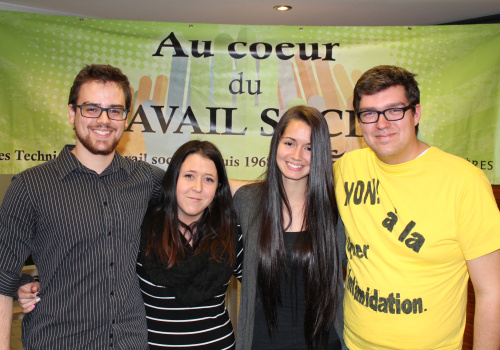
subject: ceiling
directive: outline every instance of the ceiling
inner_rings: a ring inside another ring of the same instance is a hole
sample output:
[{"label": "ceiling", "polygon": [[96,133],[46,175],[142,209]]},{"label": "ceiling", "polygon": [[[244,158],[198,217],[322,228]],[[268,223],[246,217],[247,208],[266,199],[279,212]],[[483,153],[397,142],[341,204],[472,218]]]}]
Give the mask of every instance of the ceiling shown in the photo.
[{"label": "ceiling", "polygon": [[[401,26],[430,25],[454,23],[500,23],[500,0],[277,0],[273,1],[267,0],[41,0],[11,0],[9,1],[0,1],[0,10],[20,11],[69,16],[148,21],[255,25],[339,26]],[[280,4],[292,5],[293,10],[286,12],[273,11],[273,6]]]}]

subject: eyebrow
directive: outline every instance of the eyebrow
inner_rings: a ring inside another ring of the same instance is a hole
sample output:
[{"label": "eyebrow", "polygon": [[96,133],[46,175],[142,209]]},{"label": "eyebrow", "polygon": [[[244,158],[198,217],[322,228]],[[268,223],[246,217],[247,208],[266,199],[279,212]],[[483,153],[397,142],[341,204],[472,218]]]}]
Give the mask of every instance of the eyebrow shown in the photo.
[{"label": "eyebrow", "polygon": [[[92,102],[88,101],[81,103],[81,105],[85,105],[85,104],[89,105],[93,105],[98,107],[102,107],[103,106],[99,103]],[[121,104],[110,104],[108,108],[126,108]],[[104,108],[106,108],[105,106]]]},{"label": "eyebrow", "polygon": [[[282,136],[281,140],[282,139],[289,139],[294,141],[297,142],[297,140],[295,138],[287,136]],[[308,142],[307,144],[306,142],[306,145],[310,145],[311,143],[312,142]]]},{"label": "eyebrow", "polygon": [[[199,171],[195,170],[186,170],[185,173],[194,173],[199,174]],[[205,173],[201,175],[207,176],[208,175],[213,177],[217,177],[218,176],[210,173]]]},{"label": "eyebrow", "polygon": [[[405,103],[401,102],[395,102],[387,105],[382,109],[380,110],[384,110],[392,108],[397,108],[405,106]],[[373,110],[377,111],[379,110],[374,107],[364,107],[359,109],[361,110],[359,111],[373,111]]]}]

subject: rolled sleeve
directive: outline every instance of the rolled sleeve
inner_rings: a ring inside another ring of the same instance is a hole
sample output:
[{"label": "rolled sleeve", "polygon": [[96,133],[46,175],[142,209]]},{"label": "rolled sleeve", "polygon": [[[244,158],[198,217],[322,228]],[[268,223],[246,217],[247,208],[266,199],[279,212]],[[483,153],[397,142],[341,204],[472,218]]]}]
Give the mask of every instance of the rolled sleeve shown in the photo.
[{"label": "rolled sleeve", "polygon": [[21,177],[14,178],[7,192],[0,208],[0,257],[0,294],[11,296],[17,291],[20,279],[20,272],[26,259],[30,253],[30,238],[33,230],[32,219],[33,215],[32,206],[28,198],[27,192]]},{"label": "rolled sleeve", "polygon": [[13,297],[17,292],[18,288],[21,278],[19,274],[12,273],[7,271],[0,270],[0,294],[7,296]]}]

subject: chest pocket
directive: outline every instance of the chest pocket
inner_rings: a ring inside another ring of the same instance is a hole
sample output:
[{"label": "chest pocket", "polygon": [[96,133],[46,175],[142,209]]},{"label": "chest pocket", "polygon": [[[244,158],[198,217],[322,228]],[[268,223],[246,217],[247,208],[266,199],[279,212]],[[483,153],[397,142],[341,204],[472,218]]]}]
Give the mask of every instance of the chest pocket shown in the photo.
[{"label": "chest pocket", "polygon": [[114,229],[121,234],[118,236],[126,241],[138,243],[140,234],[140,228],[147,209],[147,203],[139,201],[119,201],[114,211],[116,215],[114,222]]}]

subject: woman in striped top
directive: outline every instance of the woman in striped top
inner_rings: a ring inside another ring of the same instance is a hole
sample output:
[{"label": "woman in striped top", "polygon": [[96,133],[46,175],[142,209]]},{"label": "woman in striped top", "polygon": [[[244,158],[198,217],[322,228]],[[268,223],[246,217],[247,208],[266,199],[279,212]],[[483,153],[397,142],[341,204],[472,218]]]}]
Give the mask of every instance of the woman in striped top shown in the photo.
[{"label": "woman in striped top", "polygon": [[222,156],[214,145],[205,141],[190,141],[179,148],[173,156],[163,180],[163,190],[159,203],[148,211],[143,226],[140,251],[137,266],[137,272],[146,310],[148,329],[148,340],[151,349],[173,348],[206,349],[233,349],[235,342],[234,333],[225,305],[225,294],[231,275],[240,277],[242,254],[241,235],[235,236],[237,226],[229,186]]}]

